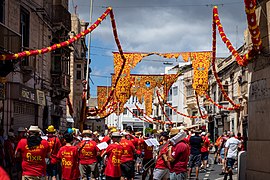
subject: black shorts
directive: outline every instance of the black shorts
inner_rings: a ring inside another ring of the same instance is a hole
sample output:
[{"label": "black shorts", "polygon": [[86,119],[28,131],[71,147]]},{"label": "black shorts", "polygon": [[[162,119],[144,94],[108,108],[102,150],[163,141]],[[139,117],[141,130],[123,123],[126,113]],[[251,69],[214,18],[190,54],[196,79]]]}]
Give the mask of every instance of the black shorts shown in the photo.
[{"label": "black shorts", "polygon": [[209,153],[207,152],[202,152],[201,155],[201,160],[203,161],[204,160],[208,160]]},{"label": "black shorts", "polygon": [[135,162],[133,161],[127,161],[129,162],[122,163],[120,164],[121,170],[121,176],[127,178],[134,178],[135,176]]},{"label": "black shorts", "polygon": [[52,176],[57,176],[58,172],[58,164],[57,163],[55,164],[47,164],[47,171],[46,169],[47,173],[47,176],[54,177]]}]

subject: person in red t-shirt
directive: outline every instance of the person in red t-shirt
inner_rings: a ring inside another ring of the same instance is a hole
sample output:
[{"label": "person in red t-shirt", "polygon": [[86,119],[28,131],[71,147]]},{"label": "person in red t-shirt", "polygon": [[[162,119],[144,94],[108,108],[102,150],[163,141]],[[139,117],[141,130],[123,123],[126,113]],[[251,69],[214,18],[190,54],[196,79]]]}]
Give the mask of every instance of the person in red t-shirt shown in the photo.
[{"label": "person in red t-shirt", "polygon": [[[142,162],[144,169],[144,171],[142,175],[142,179],[145,179],[147,175],[148,171],[150,171],[150,179],[153,179],[153,172],[155,165],[154,167],[153,151],[153,146],[148,146],[144,141],[143,146],[143,162]],[[149,138],[145,137],[145,140]],[[145,170],[146,169],[148,170]]]},{"label": "person in red t-shirt", "polygon": [[140,131],[138,132],[136,132],[135,135],[138,140],[137,143],[138,141],[136,148],[135,146],[136,150],[136,155],[137,153],[136,162],[136,173],[137,175],[141,173],[142,165],[142,152],[144,144],[144,140],[142,136],[142,132]]},{"label": "person in red t-shirt", "polygon": [[134,178],[135,174],[135,163],[134,159],[135,151],[135,147],[131,141],[126,138],[130,134],[123,132],[124,133],[122,138],[120,142],[120,144],[123,148],[123,153],[121,157],[121,166],[120,164],[121,170],[121,175],[123,178],[127,178],[127,180],[130,180]]},{"label": "person in red t-shirt", "polygon": [[9,176],[8,175],[2,167],[0,167],[0,180],[10,180]]},{"label": "person in red t-shirt", "polygon": [[163,145],[160,148],[156,162],[155,168],[153,174],[154,180],[165,180],[169,179],[170,173],[169,168],[170,170],[170,163],[168,160],[168,143],[167,143],[169,136],[168,132],[164,132],[166,131],[162,132],[161,131],[160,138],[160,142],[161,140]]},{"label": "person in red t-shirt", "polygon": [[67,133],[67,131],[64,135],[64,138],[66,142],[66,145],[60,148],[60,149],[58,152],[57,157],[60,161],[61,159],[62,171],[62,179],[65,180],[78,180],[80,176],[79,167],[78,153],[78,149],[76,146],[72,146],[71,144],[73,140],[73,136],[71,133]]},{"label": "person in red t-shirt", "polygon": [[36,178],[43,179],[44,179],[46,175],[46,166],[45,157],[49,157],[50,151],[50,149],[47,141],[42,139],[40,135],[41,130],[36,126],[30,126],[27,139],[21,139],[18,144],[15,154],[16,157],[22,156],[22,179],[33,178],[38,179]]},{"label": "person in red t-shirt", "polygon": [[205,172],[207,167],[209,153],[210,141],[207,135],[206,136],[206,132],[202,132],[201,136],[203,140],[203,144],[201,148],[201,158],[203,166],[203,167],[202,171]]},{"label": "person in red t-shirt", "polygon": [[[190,148],[188,144],[187,145],[186,140],[185,138],[181,140],[177,144],[169,146],[168,158],[171,163],[170,176],[170,180],[187,179],[187,171],[188,171],[187,167],[189,159],[190,152]],[[170,134],[170,138],[172,138],[178,134],[179,130],[174,128],[172,128]]]},{"label": "person in red t-shirt", "polygon": [[92,138],[93,135],[91,131],[89,130],[83,130],[82,134],[83,138],[83,140],[78,144],[79,152],[79,167],[81,176],[83,180],[87,180],[89,178],[87,177],[94,179],[98,178],[99,174],[98,166],[97,161],[97,157],[99,154],[99,150],[97,146],[97,144]]},{"label": "person in red t-shirt", "polygon": [[59,150],[61,146],[61,143],[58,137],[55,136],[55,133],[56,131],[53,125],[51,125],[47,127],[49,128],[47,129],[46,129],[48,133],[48,139],[47,139],[50,149],[50,151],[51,155],[49,159],[47,159],[47,176],[52,178],[52,180],[56,180],[56,177],[58,173],[58,166],[57,157],[56,157]]},{"label": "person in red t-shirt", "polygon": [[101,157],[105,157],[103,156],[107,155],[106,167],[105,170],[106,180],[120,180],[121,176],[121,170],[120,166],[121,162],[121,157],[123,153],[123,148],[119,143],[121,139],[122,135],[118,132],[113,132],[111,136],[113,143],[109,145],[106,149],[102,154]]}]

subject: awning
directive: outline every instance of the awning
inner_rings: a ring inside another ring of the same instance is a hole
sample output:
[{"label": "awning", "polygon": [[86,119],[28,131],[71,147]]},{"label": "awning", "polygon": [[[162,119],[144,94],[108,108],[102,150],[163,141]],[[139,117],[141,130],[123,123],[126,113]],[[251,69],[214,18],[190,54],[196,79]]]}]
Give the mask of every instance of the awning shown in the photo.
[{"label": "awning", "polygon": [[66,118],[67,122],[72,123],[74,123],[74,119],[72,117],[68,117]]}]

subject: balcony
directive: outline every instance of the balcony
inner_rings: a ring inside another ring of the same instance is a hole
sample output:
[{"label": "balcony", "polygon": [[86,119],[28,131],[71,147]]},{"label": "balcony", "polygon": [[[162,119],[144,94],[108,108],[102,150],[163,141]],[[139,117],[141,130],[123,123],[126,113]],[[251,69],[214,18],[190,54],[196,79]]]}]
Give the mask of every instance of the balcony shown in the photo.
[{"label": "balcony", "polygon": [[52,23],[54,26],[55,27],[59,27],[57,26],[63,27],[69,31],[71,30],[71,14],[69,12],[64,6],[60,5],[54,5],[52,9]]},{"label": "balcony", "polygon": [[60,73],[53,73],[51,74],[52,84],[52,97],[59,99],[63,99],[63,98],[67,97],[67,96],[70,92],[70,76],[66,74]]}]

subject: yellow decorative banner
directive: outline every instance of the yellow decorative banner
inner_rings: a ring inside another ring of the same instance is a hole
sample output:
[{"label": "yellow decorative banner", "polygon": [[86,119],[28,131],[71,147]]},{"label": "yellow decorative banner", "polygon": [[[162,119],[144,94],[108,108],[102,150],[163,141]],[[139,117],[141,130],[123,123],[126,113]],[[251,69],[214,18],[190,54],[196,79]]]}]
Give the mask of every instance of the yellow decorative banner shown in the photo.
[{"label": "yellow decorative banner", "polygon": [[[110,92],[111,88],[110,86],[97,86],[97,98],[98,108],[101,108],[106,101],[108,97],[108,93]],[[102,117],[106,115],[106,111],[104,111],[100,114],[98,115],[101,117]]]},{"label": "yellow decorative banner", "polygon": [[206,90],[207,92],[208,86],[208,71],[211,61],[211,52],[193,52],[195,53],[191,53],[191,57],[192,65],[194,71],[193,82],[192,86],[195,91],[201,96],[203,95]]}]

